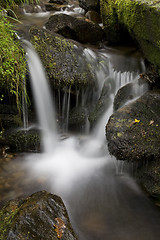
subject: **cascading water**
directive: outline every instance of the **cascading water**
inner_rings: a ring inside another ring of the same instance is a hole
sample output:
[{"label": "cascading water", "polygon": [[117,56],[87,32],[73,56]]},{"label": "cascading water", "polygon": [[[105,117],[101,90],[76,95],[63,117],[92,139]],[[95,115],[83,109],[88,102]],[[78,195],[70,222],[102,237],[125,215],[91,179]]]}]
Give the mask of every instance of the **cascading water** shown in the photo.
[{"label": "cascading water", "polygon": [[[33,83],[35,98],[39,120],[42,131],[42,135],[44,146],[44,152],[39,154],[30,155],[26,158],[27,162],[26,164],[32,177],[43,176],[48,179],[51,191],[62,197],[68,210],[72,224],[80,240],[145,240],[158,239],[159,228],[156,223],[160,220],[147,198],[143,196],[141,192],[133,180],[127,176],[115,176],[116,172],[113,159],[109,154],[106,145],[104,146],[105,139],[104,136],[104,127],[108,119],[112,112],[113,98],[119,87],[127,83],[134,78],[134,74],[125,72],[121,73],[113,70],[112,65],[108,57],[103,54],[100,61],[97,62],[97,54],[87,50],[87,58],[91,54],[89,62],[94,66],[94,61],[101,65],[97,65],[95,75],[100,82],[97,92],[93,98],[98,99],[105,83],[109,86],[108,97],[109,105],[93,133],[88,136],[71,136],[58,142],[57,133],[52,103],[48,89],[45,75],[39,62],[38,57],[29,43],[25,41],[25,46],[27,53],[27,59]],[[64,96],[63,101],[58,97],[61,103],[64,101],[69,113],[70,92],[69,88],[68,97]],[[77,96],[76,105],[78,105],[79,97]],[[83,56],[86,57],[86,49]],[[85,105],[84,101],[80,104]],[[65,112],[64,108],[61,112]]]},{"label": "cascading water", "polygon": [[49,152],[52,151],[53,147],[57,140],[57,133],[55,117],[54,109],[53,105],[51,95],[48,84],[43,67],[38,56],[29,42],[23,39],[24,47],[26,50],[26,55],[32,81],[31,81],[33,92],[34,90],[35,101],[40,127],[42,130],[42,137],[43,147],[45,152]]}]

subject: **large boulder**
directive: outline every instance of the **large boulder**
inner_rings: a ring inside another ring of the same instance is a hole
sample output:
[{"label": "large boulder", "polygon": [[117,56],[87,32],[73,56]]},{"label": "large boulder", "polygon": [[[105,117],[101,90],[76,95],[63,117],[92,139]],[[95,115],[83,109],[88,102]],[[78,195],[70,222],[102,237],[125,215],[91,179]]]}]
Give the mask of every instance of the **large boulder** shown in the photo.
[{"label": "large boulder", "polygon": [[45,191],[41,191],[36,193],[25,199],[12,200],[7,203],[0,212],[1,221],[0,224],[0,239],[15,239],[19,240],[26,239],[43,239],[47,240],[52,239],[56,240],[60,239],[65,240],[73,240],[77,239],[74,233],[70,223],[66,209],[60,197],[49,193]]},{"label": "large boulder", "polygon": [[82,19],[76,18],[72,16],[64,14],[57,14],[59,15],[55,15],[51,16],[45,26],[46,26],[46,28],[53,32],[55,32],[63,36],[68,38],[73,39],[82,43],[86,43],[95,44],[103,40],[104,36],[104,33],[101,27],[97,24],[95,24],[91,22],[86,21]]},{"label": "large boulder", "polygon": [[160,156],[160,102],[160,90],[150,91],[148,92],[140,98],[133,102],[128,105],[121,108],[115,112],[113,114],[110,118],[108,123],[106,127],[106,135],[108,142],[108,146],[110,153],[114,155],[117,159],[121,160],[134,161],[148,161],[159,160]]},{"label": "large boulder", "polygon": [[61,4],[67,4],[69,2],[66,0],[49,0],[49,3],[54,3],[63,5]]},{"label": "large boulder", "polygon": [[[106,134],[108,142],[108,146],[110,153],[114,155],[117,159],[124,160],[131,162],[136,161],[136,176],[137,180],[150,195],[160,195],[160,107],[160,90],[152,90],[147,93],[142,97],[126,106],[122,107],[113,113],[106,127]],[[128,85],[127,89],[131,87]],[[125,92],[123,88],[122,93]],[[116,109],[118,106],[116,103]],[[129,93],[128,97],[130,96],[131,96]]]},{"label": "large boulder", "polygon": [[106,36],[109,40],[109,41],[114,43],[118,40],[119,41],[121,37],[123,37],[122,33],[122,29],[126,29],[130,34],[138,43],[144,54],[148,60],[150,62],[159,69],[160,67],[160,10],[159,12],[160,6],[160,1],[153,1],[149,0],[145,1],[141,0],[118,0],[116,1],[112,0],[100,0],[100,6],[103,24],[106,32]]},{"label": "large boulder", "polygon": [[83,54],[83,48],[79,47],[72,42],[68,40],[61,36],[54,33],[51,33],[44,29],[39,29],[33,26],[30,30],[30,40],[34,46],[40,57],[46,71],[51,84],[55,88],[60,88],[72,86],[77,86],[81,87],[86,86],[93,86],[95,82],[95,77],[91,71],[91,68],[89,64],[87,64],[86,60]]}]

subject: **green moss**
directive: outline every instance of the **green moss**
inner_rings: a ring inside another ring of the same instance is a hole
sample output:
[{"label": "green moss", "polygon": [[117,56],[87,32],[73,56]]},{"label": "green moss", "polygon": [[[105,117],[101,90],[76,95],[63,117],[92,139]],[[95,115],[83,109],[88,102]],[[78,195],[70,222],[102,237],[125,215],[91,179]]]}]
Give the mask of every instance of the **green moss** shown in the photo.
[{"label": "green moss", "polygon": [[117,15],[115,5],[115,1],[111,0],[106,1],[102,0],[100,0],[100,8],[102,19],[107,40],[113,42],[113,43],[118,41],[120,37],[119,32],[119,27]]},{"label": "green moss", "polygon": [[141,46],[143,52],[145,52],[145,55],[149,62],[154,63],[154,65],[160,67],[160,47],[156,47],[151,43],[142,39],[140,39],[139,42]]},{"label": "green moss", "polygon": [[[116,34],[119,36],[116,32],[120,30],[115,26],[122,26],[127,29],[132,37],[138,42],[149,62],[156,66],[160,67],[160,8],[160,1],[140,0],[101,0],[101,13],[103,21],[104,27],[108,29],[111,33],[111,41],[114,43]],[[112,33],[115,32],[115,37]],[[118,37],[117,41],[119,41]]]},{"label": "green moss", "polygon": [[14,218],[19,211],[19,208],[15,201],[15,204],[11,204],[9,203],[7,208],[7,212],[6,210],[6,207],[2,208],[2,210],[0,210],[0,220],[1,218],[0,225],[0,240],[2,240],[6,239],[7,232],[10,228],[11,225]]},{"label": "green moss", "polygon": [[31,41],[39,55],[46,70],[48,77],[50,80],[51,85],[58,88],[62,88],[66,86],[76,86],[80,84],[81,86],[85,86],[93,81],[93,76],[91,72],[90,68],[85,61],[84,57],[82,62],[80,57],[83,55],[83,51],[76,48],[72,42],[56,34],[51,34],[47,31],[38,29],[33,27],[30,31],[31,37]]}]

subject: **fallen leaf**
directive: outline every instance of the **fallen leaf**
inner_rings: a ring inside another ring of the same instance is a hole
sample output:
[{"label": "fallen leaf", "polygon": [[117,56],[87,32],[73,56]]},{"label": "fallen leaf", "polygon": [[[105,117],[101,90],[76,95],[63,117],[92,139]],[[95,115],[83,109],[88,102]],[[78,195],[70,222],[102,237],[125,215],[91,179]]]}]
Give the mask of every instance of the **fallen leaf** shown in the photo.
[{"label": "fallen leaf", "polygon": [[66,227],[63,220],[60,218],[55,218],[55,219],[57,222],[57,224],[54,224],[55,230],[57,234],[57,236],[60,240],[62,238],[64,231],[64,230]]},{"label": "fallen leaf", "polygon": [[152,125],[154,122],[154,120],[151,120],[149,124],[150,125]]},{"label": "fallen leaf", "polygon": [[135,123],[139,123],[141,121],[137,119],[134,120]]}]

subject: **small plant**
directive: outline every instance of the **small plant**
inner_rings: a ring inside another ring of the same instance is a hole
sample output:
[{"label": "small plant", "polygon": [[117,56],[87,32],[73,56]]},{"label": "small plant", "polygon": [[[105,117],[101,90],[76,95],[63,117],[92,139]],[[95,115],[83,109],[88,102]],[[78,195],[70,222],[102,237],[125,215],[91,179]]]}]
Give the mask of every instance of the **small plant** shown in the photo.
[{"label": "small plant", "polygon": [[3,1],[5,0],[0,0],[0,5],[1,9],[6,8],[4,9],[9,8],[13,8],[17,5],[26,4],[35,4],[35,5],[39,3],[39,0],[9,0]]},{"label": "small plant", "polygon": [[9,96],[10,97],[14,96],[15,100],[16,98],[17,107],[20,113],[21,105],[21,97],[23,89],[23,80],[25,77],[26,68],[25,55],[23,50],[20,46],[20,45],[19,41],[16,41],[16,36],[12,26],[0,12],[0,100],[3,101],[3,99]]}]

